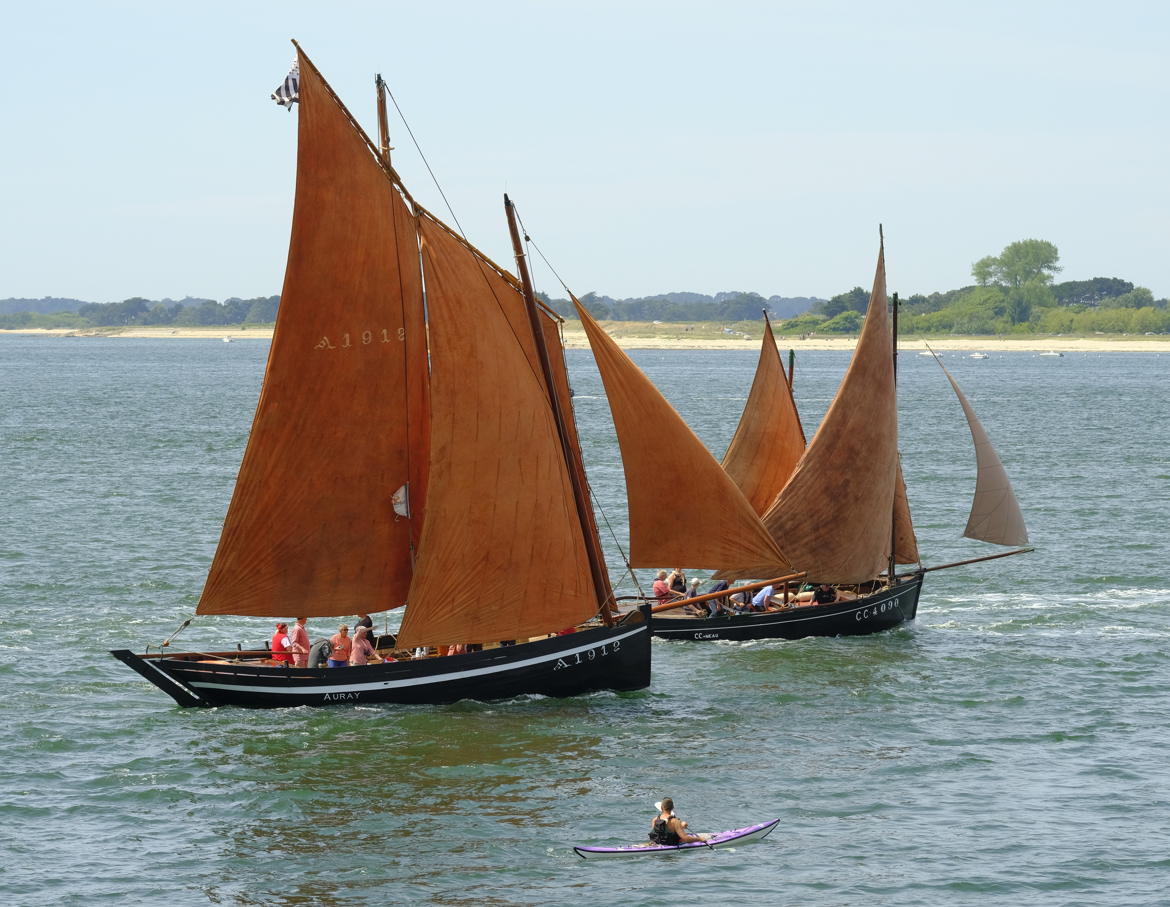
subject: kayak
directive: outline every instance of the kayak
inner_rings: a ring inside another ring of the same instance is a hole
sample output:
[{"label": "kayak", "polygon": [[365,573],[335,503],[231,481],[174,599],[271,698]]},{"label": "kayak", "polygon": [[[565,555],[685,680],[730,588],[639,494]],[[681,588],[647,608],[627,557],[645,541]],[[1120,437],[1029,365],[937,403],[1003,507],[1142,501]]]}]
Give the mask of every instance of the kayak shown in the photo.
[{"label": "kayak", "polygon": [[676,845],[631,845],[612,847],[576,846],[573,850],[584,859],[653,855],[683,851],[703,850],[727,847],[761,840],[774,830],[781,820],[777,819],[767,822],[727,831],[714,835],[705,842],[693,842]]}]

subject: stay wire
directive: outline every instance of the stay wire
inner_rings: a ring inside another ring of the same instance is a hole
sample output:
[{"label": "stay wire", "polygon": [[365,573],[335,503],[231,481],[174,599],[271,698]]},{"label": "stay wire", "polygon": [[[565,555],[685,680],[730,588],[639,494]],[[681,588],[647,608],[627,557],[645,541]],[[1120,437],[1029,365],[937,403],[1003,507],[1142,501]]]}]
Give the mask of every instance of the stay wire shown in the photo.
[{"label": "stay wire", "polygon": [[420,158],[423,162],[435,186],[443,200],[449,214],[462,236],[466,240],[466,234],[447,197],[417,139],[393,93],[387,84],[385,89],[399,115],[401,120],[409,135]]}]

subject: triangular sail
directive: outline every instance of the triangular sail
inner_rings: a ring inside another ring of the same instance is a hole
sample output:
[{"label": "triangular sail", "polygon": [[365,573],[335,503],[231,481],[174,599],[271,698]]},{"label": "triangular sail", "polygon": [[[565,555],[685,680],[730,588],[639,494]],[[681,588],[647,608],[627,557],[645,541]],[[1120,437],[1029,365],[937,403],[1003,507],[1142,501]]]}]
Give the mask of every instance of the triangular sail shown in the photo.
[{"label": "triangular sail", "polygon": [[753,384],[736,431],[722,461],[723,469],[731,476],[758,514],[763,514],[772,503],[791,475],[806,446],[806,440],[770,325],[765,317],[762,347]]},{"label": "triangular sail", "polygon": [[297,190],[287,270],[261,396],[221,538],[197,612],[268,616],[327,616],[379,610],[403,603],[410,580],[410,520],[395,515],[392,497],[411,477],[408,431],[412,418],[405,391],[408,343],[423,340],[407,333],[420,316],[407,310],[422,303],[414,220],[373,156],[366,141],[307,58],[300,54],[300,97]]},{"label": "triangular sail", "polygon": [[579,303],[573,299],[601,373],[619,441],[626,478],[630,529],[630,562],[633,567],[671,566],[731,568],[758,575],[787,570],[787,561],[758,518],[747,499],[698,438],[652,384]]},{"label": "triangular sail", "polygon": [[1028,544],[1028,536],[1022,513],[1005,469],[986,432],[966,397],[951,374],[936,356],[962,407],[970,429],[975,448],[977,467],[976,487],[968,520],[964,533],[965,537],[1006,546],[1022,546]]},{"label": "triangular sail", "polygon": [[793,568],[807,572],[811,579],[842,583],[870,581],[887,567],[891,542],[891,528],[898,482],[897,421],[891,335],[887,306],[883,248],[879,257],[865,322],[846,375],[819,428],[782,492],[763,518],[773,537],[781,540]]},{"label": "triangular sail", "polygon": [[542,377],[529,355],[532,341],[519,291],[441,226],[423,215],[419,220],[427,288],[431,359],[431,474],[420,551],[399,638],[402,647],[521,639],[577,624],[599,610],[564,456],[559,443]]},{"label": "triangular sail", "polygon": [[895,560],[896,564],[914,564],[920,561],[916,537],[913,526],[903,474],[899,462],[894,504]]}]

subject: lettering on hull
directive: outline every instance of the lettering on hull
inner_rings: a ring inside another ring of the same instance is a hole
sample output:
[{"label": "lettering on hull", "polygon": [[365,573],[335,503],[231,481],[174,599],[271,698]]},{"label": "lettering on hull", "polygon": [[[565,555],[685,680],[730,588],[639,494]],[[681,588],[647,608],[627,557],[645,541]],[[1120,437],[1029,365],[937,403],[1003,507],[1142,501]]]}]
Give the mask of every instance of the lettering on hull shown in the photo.
[{"label": "lettering on hull", "polygon": [[599,658],[618,653],[621,647],[621,640],[615,640],[566,657],[558,658],[553,670],[557,671],[572,668],[585,663],[593,661]]},{"label": "lettering on hull", "polygon": [[323,699],[326,702],[351,701],[358,700],[360,696],[360,692],[333,692],[324,694]]},{"label": "lettering on hull", "polygon": [[859,622],[870,618],[880,616],[888,611],[895,610],[899,607],[900,600],[896,597],[895,599],[876,605],[862,609],[855,613],[855,621]]}]

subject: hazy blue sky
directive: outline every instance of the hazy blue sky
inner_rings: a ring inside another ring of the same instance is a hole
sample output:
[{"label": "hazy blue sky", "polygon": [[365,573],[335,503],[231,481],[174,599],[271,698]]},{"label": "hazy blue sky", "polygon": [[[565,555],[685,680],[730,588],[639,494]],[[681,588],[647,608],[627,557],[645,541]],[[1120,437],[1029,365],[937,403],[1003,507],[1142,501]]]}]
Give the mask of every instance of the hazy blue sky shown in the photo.
[{"label": "hazy blue sky", "polygon": [[[1170,4],[1163,2],[715,2],[392,2],[132,2],[5,4],[0,78],[5,124],[0,148],[0,297],[58,295],[108,302],[129,297],[271,295],[282,285],[293,191],[296,119],[268,99],[294,57],[288,38],[297,38],[366,129],[375,133],[372,76],[385,75],[470,240],[502,263],[511,261],[500,197],[508,190],[537,243],[574,290],[623,297],[675,290],[829,296],[871,280],[879,221],[885,224],[890,287],[908,295],[970,283],[970,263],[1020,238],[1049,239],[1060,248],[1065,280],[1117,275],[1170,295]],[[417,198],[440,215],[446,210],[400,122],[391,112],[396,165]],[[547,272],[537,273],[540,288],[559,294]]]}]

